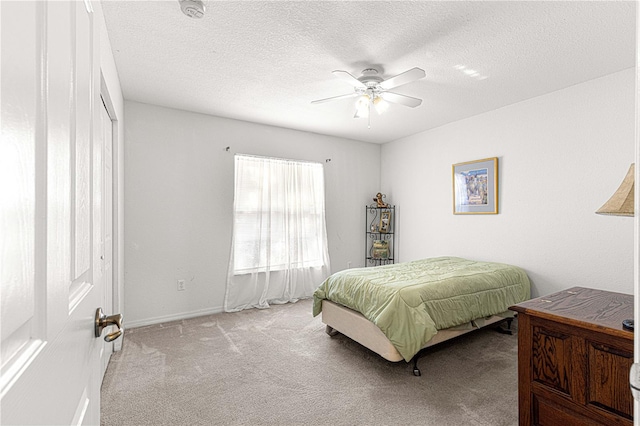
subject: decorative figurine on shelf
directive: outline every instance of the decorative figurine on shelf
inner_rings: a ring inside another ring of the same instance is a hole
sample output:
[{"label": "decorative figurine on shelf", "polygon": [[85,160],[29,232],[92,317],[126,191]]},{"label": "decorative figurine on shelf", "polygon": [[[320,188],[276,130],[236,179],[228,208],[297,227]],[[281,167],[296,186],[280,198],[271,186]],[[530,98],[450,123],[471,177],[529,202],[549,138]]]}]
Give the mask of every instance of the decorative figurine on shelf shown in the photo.
[{"label": "decorative figurine on shelf", "polygon": [[373,201],[376,201],[377,205],[377,207],[381,208],[385,208],[389,206],[388,204],[383,201],[383,198],[387,196],[379,192],[379,193],[376,194],[376,198],[373,199]]}]

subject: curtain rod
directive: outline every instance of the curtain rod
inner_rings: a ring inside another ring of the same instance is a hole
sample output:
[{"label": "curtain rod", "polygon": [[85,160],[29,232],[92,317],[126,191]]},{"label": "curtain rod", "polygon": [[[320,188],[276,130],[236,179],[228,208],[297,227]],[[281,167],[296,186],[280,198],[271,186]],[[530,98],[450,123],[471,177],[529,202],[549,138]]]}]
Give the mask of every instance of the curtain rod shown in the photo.
[{"label": "curtain rod", "polygon": [[[235,153],[234,156],[241,156],[254,158],[275,160],[289,162],[298,162],[323,165],[322,164],[322,163],[316,161],[302,160],[289,159],[276,157],[260,156],[259,155],[245,154]],[[324,161],[329,163],[332,159],[328,159]]]}]

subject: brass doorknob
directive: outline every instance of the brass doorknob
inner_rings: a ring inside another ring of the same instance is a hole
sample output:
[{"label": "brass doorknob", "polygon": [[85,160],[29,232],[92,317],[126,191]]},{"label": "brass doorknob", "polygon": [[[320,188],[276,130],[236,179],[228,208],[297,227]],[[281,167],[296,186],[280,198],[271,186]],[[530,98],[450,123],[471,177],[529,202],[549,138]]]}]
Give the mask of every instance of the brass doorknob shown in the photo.
[{"label": "brass doorknob", "polygon": [[104,339],[106,342],[110,342],[116,339],[122,335],[124,331],[122,324],[122,314],[116,314],[108,316],[104,314],[101,308],[96,309],[95,324],[95,337],[100,337],[104,328],[114,325],[118,328],[116,331],[107,334]]}]

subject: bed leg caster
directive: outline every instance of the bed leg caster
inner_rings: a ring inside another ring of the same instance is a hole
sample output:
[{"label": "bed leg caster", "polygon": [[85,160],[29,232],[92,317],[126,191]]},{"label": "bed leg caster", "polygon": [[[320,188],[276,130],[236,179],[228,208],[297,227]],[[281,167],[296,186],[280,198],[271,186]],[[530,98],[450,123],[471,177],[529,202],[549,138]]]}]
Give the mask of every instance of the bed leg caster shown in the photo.
[{"label": "bed leg caster", "polygon": [[339,333],[338,331],[328,325],[327,324],[325,331],[329,336],[333,337]]},{"label": "bed leg caster", "polygon": [[418,358],[416,355],[413,360],[413,374],[418,377],[422,375],[421,374],[420,369],[419,369],[417,364],[418,362]]}]

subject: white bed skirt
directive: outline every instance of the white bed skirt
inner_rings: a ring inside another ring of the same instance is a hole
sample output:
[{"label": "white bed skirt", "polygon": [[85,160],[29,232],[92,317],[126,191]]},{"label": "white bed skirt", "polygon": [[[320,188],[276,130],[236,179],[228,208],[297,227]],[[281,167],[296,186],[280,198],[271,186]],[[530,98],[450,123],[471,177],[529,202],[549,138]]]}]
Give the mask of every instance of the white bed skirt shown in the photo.
[{"label": "white bed skirt", "polygon": [[[403,358],[393,345],[378,327],[358,312],[328,300],[322,300],[322,322],[333,329],[357,342],[390,361],[395,362],[403,360]],[[448,329],[440,330],[424,347],[429,347],[442,342],[478,329],[513,317],[513,312],[508,311],[501,314],[477,319],[465,324]]]}]

